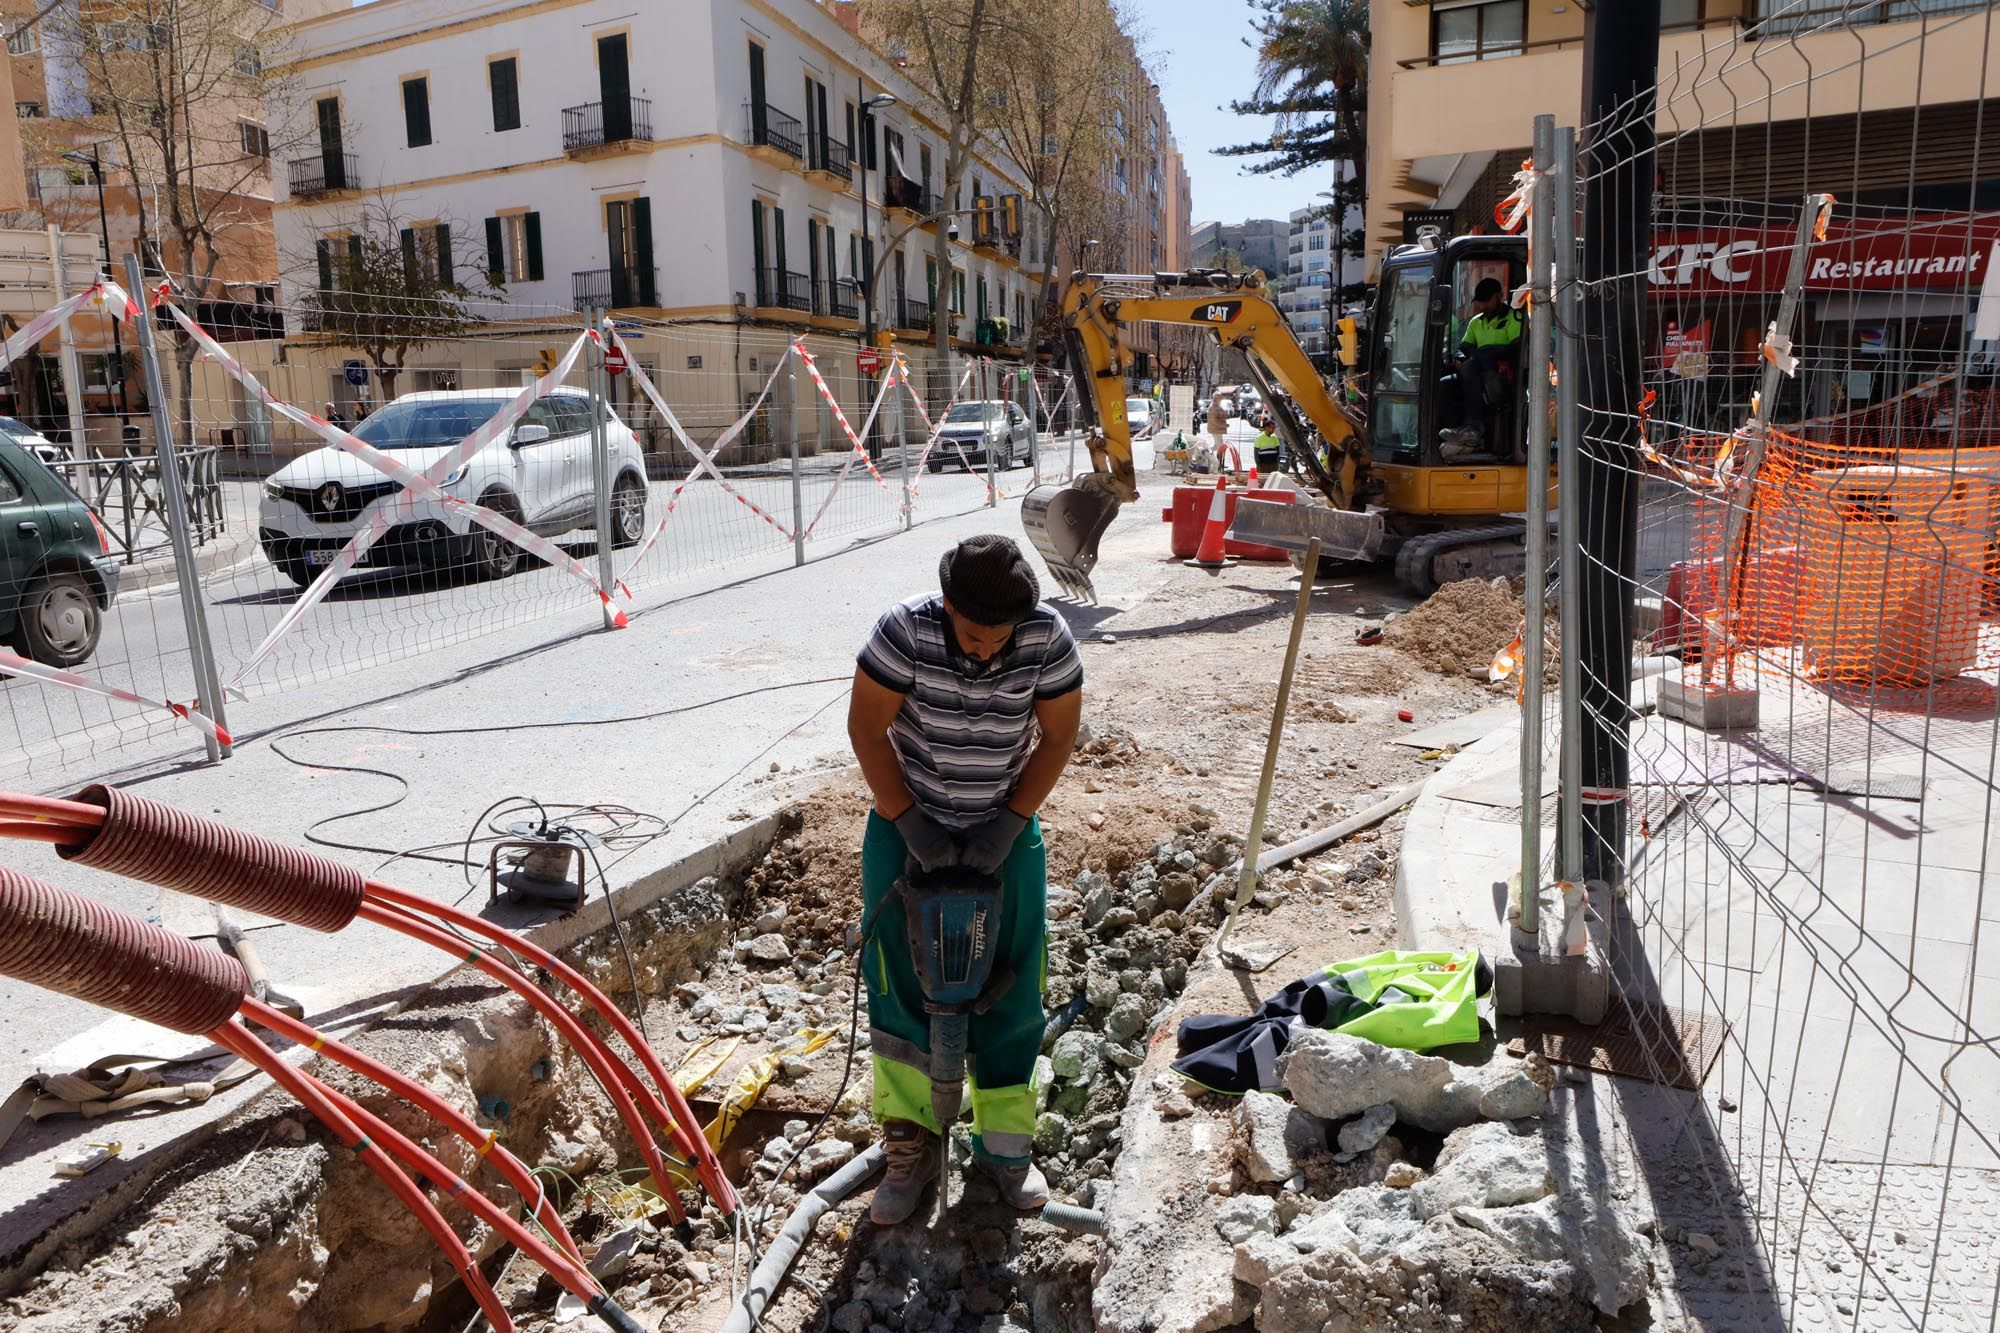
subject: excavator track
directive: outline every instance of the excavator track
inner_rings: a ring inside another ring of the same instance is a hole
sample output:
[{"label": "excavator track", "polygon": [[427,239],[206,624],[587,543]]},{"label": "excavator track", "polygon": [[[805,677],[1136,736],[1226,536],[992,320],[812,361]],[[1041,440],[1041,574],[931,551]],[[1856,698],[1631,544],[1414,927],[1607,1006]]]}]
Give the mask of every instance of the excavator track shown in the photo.
[{"label": "excavator track", "polygon": [[1525,571],[1527,524],[1517,520],[1472,527],[1446,529],[1407,539],[1396,554],[1395,571],[1398,582],[1418,596],[1428,596],[1444,584],[1468,578],[1490,578],[1516,575]]}]

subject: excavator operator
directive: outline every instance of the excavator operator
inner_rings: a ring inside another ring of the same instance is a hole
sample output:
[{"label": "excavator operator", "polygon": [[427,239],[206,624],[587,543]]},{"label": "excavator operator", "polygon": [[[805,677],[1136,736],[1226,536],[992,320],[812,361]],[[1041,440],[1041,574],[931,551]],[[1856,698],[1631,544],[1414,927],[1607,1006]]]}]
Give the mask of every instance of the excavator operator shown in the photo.
[{"label": "excavator operator", "polygon": [[1520,315],[1508,303],[1500,280],[1489,277],[1477,283],[1471,303],[1474,312],[1460,341],[1456,366],[1464,414],[1458,427],[1445,430],[1443,442],[1447,456],[1488,452],[1490,420],[1513,392],[1524,325]]}]

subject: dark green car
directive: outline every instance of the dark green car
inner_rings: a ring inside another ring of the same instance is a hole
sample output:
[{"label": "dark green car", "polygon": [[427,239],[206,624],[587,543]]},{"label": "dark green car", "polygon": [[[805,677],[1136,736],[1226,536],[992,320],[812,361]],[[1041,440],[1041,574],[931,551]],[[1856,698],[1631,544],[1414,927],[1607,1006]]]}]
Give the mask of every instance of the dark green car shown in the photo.
[{"label": "dark green car", "polygon": [[6,433],[0,431],[0,638],[20,654],[50,665],[68,667],[87,661],[98,644],[103,618],[117,590],[120,566],[110,555],[110,543],[89,507],[53,472]]}]

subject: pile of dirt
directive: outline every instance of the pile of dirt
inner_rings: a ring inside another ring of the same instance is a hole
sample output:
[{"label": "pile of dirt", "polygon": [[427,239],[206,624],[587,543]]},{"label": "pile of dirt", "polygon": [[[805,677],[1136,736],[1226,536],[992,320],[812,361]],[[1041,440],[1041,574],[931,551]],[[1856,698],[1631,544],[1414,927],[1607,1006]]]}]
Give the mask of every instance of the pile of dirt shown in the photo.
[{"label": "pile of dirt", "polygon": [[1522,602],[1505,579],[1486,580],[1470,579],[1445,585],[1418,607],[1387,622],[1382,632],[1385,643],[1442,675],[1460,676],[1475,668],[1489,666],[1495,653],[1513,641],[1522,626]]}]

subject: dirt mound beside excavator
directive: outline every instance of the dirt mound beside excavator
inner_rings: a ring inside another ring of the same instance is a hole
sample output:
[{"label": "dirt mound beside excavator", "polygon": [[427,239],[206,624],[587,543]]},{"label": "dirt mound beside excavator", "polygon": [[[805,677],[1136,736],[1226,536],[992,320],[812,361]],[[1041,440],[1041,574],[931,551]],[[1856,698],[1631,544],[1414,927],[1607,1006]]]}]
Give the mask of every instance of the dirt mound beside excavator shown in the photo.
[{"label": "dirt mound beside excavator", "polygon": [[1418,607],[1389,621],[1383,628],[1383,642],[1441,674],[1456,676],[1491,665],[1494,654],[1512,642],[1521,627],[1522,602],[1504,580],[1469,579],[1445,585]]}]

